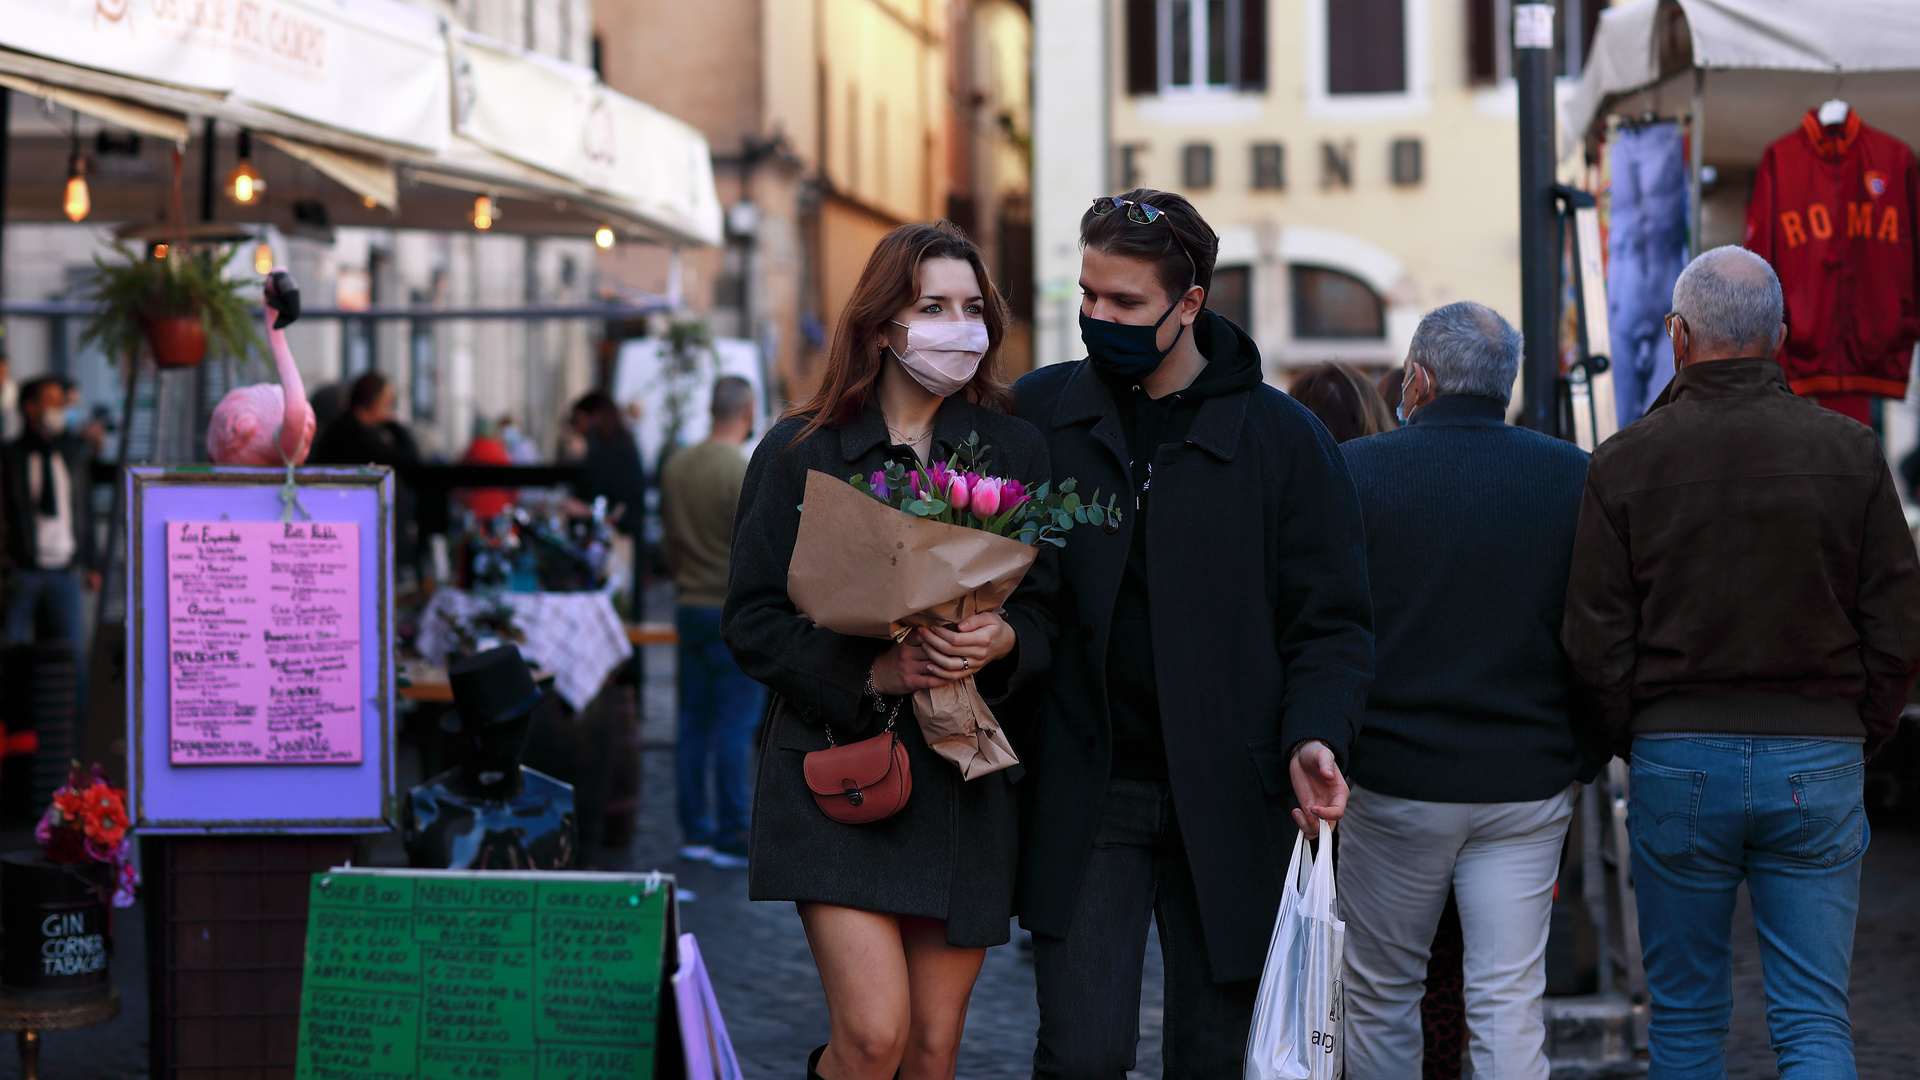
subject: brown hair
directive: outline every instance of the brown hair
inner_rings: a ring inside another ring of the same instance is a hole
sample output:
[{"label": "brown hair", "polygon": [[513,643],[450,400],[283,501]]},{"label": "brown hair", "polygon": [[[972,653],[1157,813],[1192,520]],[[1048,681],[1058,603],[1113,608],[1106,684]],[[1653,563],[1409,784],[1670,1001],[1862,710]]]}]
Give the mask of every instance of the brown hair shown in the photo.
[{"label": "brown hair", "polygon": [[1345,365],[1328,363],[1307,370],[1296,378],[1289,392],[1321,420],[1337,443],[1380,433],[1395,426],[1380,393],[1370,380]]},{"label": "brown hair", "polygon": [[1217,235],[1187,198],[1177,193],[1137,187],[1115,198],[1127,203],[1144,204],[1162,212],[1162,219],[1149,223],[1136,222],[1127,216],[1133,207],[1122,205],[1105,214],[1095,214],[1091,207],[1083,213],[1080,226],[1081,247],[1152,263],[1170,302],[1184,296],[1191,285],[1199,285],[1208,296],[1219,247]]},{"label": "brown hair", "polygon": [[820,388],[811,399],[789,410],[787,416],[804,417],[808,421],[788,446],[797,445],[819,430],[849,423],[874,401],[885,358],[871,343],[890,317],[917,297],[919,266],[928,259],[949,258],[969,262],[980,284],[989,346],[972,380],[960,392],[968,401],[1005,412],[1013,399],[999,372],[1000,351],[1008,319],[1006,305],[990,278],[978,248],[957,226],[945,220],[899,226],[887,234],[876,246],[841,314],[829,349]]}]

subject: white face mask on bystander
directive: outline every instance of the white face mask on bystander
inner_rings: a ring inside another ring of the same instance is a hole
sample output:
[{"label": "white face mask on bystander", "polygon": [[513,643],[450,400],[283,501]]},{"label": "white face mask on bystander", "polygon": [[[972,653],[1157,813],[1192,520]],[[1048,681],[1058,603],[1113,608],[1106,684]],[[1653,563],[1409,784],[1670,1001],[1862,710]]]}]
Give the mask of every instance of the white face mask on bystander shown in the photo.
[{"label": "white face mask on bystander", "polygon": [[932,321],[907,323],[891,320],[907,329],[906,351],[895,354],[909,374],[930,393],[943,398],[958,392],[971,381],[989,345],[989,335],[984,324],[972,322]]}]

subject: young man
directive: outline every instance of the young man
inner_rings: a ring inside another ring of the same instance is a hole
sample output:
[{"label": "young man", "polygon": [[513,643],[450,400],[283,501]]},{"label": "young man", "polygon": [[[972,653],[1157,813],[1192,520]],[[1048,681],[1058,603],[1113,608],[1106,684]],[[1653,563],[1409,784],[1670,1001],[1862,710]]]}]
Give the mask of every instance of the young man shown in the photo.
[{"label": "young man", "polygon": [[1183,196],[1143,189],[1096,201],[1082,220],[1081,328],[1089,359],[1035,371],[1016,385],[1017,412],[1047,436],[1055,478],[1076,478],[1081,492],[1119,493],[1124,516],[1115,530],[1077,529],[1061,553],[1054,674],[1034,735],[1019,747],[1029,773],[1023,785],[1022,924],[1034,933],[1040,1019],[1034,1076],[1120,1079],[1134,1064],[1142,964],[1149,918],[1156,916],[1165,960],[1165,1076],[1223,1077],[1240,1075],[1251,1013],[1294,834],[1288,819],[1311,835],[1342,814],[1347,793],[1340,769],[1363,712],[1374,657],[1360,506],[1338,448],[1305,408],[1263,383],[1260,356],[1246,332],[1203,307],[1217,251],[1217,237]]},{"label": "young man", "polygon": [[[729,575],[733,521],[749,463],[740,450],[754,429],[753,387],[739,376],[723,376],[712,386],[711,435],[702,443],[675,453],[661,471],[662,557],[678,588],[679,724],[676,751],[679,819],[683,836],[680,857],[726,868],[744,868],[747,862],[752,742],[765,706],[765,688],[741,672],[719,634]],[[710,775],[715,798],[708,799]]]}]

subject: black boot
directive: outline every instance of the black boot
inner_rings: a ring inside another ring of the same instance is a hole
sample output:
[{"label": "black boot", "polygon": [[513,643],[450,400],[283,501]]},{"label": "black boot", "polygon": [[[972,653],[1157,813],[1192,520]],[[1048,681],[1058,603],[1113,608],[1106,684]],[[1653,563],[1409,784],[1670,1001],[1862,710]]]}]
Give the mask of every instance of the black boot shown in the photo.
[{"label": "black boot", "polygon": [[817,1071],[817,1066],[828,1045],[823,1044],[811,1053],[808,1061],[807,1080],[824,1080]]}]

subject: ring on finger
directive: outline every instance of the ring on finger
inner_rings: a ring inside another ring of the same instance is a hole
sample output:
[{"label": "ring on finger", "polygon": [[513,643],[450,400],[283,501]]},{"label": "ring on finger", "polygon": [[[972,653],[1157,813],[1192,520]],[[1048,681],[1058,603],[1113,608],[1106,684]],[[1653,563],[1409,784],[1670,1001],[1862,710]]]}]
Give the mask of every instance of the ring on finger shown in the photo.
[{"label": "ring on finger", "polygon": [[970,670],[970,658],[962,658],[962,670]]}]

